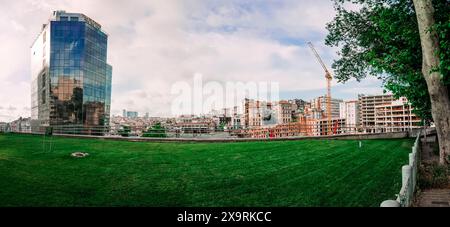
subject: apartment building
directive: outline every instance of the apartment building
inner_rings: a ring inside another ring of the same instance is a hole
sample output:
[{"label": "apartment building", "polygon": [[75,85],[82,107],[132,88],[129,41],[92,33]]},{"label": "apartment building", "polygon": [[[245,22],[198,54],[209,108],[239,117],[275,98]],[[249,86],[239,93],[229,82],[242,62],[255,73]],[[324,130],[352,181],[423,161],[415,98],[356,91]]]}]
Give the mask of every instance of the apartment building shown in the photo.
[{"label": "apartment building", "polygon": [[[325,95],[313,99],[310,103],[311,103],[311,107],[313,111],[313,118],[316,119],[320,119],[326,117],[327,109],[327,99]],[[336,99],[332,98],[331,101],[331,112],[332,118],[339,118],[340,116],[340,103],[341,103],[345,102],[341,99]]]},{"label": "apartment building", "polygon": [[268,102],[250,99],[244,99],[244,124],[245,128],[252,128],[259,127],[276,124],[276,117],[273,107],[272,103]]},{"label": "apartment building", "polygon": [[274,107],[276,107],[274,109],[277,116],[277,123],[280,124],[284,124],[292,122],[292,116],[293,112],[296,108],[296,104],[295,103],[291,103],[287,101],[280,101],[276,103],[275,103]]},{"label": "apartment building", "polygon": [[345,132],[355,132],[357,131],[357,127],[359,127],[359,108],[358,101],[356,100],[351,100],[353,101],[348,101],[341,103],[340,104],[340,118],[346,120],[346,127],[344,131]]},{"label": "apartment building", "polygon": [[31,132],[31,118],[24,118],[20,117],[20,118],[9,123],[9,130],[12,132],[23,132],[27,133]]},{"label": "apartment building", "polygon": [[178,130],[183,133],[209,133],[215,131],[216,126],[217,128],[217,123],[212,118],[204,117],[200,117],[193,115],[182,115],[176,119],[176,123],[171,126],[176,130]]},{"label": "apartment building", "polygon": [[0,122],[0,132],[4,132],[7,131],[8,127],[8,123],[4,122]]}]

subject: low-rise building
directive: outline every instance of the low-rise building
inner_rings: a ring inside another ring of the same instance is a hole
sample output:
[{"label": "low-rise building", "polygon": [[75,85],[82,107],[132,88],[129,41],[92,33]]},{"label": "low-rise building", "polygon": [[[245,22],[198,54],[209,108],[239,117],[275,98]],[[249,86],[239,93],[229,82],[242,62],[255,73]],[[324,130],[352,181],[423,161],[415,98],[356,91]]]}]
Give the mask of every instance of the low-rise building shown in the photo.
[{"label": "low-rise building", "polygon": [[171,126],[172,122],[176,122],[174,120],[169,118],[151,117],[143,117],[131,118],[120,116],[113,116],[110,121],[110,134],[113,135],[118,135],[119,130],[124,126],[128,126],[131,130],[130,134],[133,135],[141,136],[147,129],[157,123],[159,123],[166,128]]},{"label": "low-rise building", "polygon": [[243,124],[245,120],[242,114],[236,114],[238,113],[234,114],[233,115],[231,119],[231,125],[232,123],[231,128],[233,130],[241,129],[245,126]]},{"label": "low-rise building", "polygon": [[318,119],[314,121],[313,122],[313,129],[312,133],[314,136],[335,135],[342,134],[346,133],[346,119],[344,118],[333,118],[332,117],[331,122],[326,119]]},{"label": "low-rise building", "polygon": [[25,118],[20,117],[20,118],[16,120],[9,123],[9,130],[12,132],[31,133],[31,117]]},{"label": "low-rise building", "polygon": [[176,123],[172,125],[172,128],[178,133],[194,133],[192,134],[201,133],[210,133],[215,131],[216,130],[217,122],[215,122],[213,118],[205,117],[199,117],[192,115],[183,115],[176,119]]},{"label": "low-rise building", "polygon": [[238,137],[249,138],[278,138],[285,137],[308,136],[312,136],[309,132],[308,125],[303,124],[299,122],[290,122],[292,123],[279,124],[271,126],[252,128],[245,129],[235,132]]},{"label": "low-rise building", "polygon": [[6,132],[8,127],[8,123],[4,122],[0,122],[0,132]]}]

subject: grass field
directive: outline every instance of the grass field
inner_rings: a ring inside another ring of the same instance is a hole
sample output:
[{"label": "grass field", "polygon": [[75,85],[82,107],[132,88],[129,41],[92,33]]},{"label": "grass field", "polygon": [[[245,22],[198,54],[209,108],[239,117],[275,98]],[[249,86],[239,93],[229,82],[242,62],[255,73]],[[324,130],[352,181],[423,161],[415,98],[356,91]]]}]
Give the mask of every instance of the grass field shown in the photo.
[{"label": "grass field", "polygon": [[[49,141],[43,143],[43,136],[0,134],[0,206],[233,206],[292,206],[296,207],[313,206],[378,206],[383,200],[393,198],[401,186],[401,166],[406,163],[413,141],[408,139],[386,140],[363,140],[363,147],[358,149],[358,142],[353,140],[316,140],[226,143],[177,143],[131,142],[90,139],[73,139],[53,137],[51,151]],[[72,158],[70,154],[76,151],[83,151],[91,153],[88,157],[81,159]]]}]

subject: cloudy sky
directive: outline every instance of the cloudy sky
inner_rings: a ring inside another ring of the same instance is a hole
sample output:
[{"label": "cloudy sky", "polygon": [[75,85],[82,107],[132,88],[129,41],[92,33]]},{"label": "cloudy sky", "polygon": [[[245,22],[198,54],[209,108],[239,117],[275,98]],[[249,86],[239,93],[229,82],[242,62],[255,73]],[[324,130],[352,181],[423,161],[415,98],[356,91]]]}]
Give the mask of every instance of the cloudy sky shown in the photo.
[{"label": "cloudy sky", "polygon": [[[113,75],[112,114],[119,115],[122,109],[135,110],[142,114],[148,112],[153,116],[169,115],[171,103],[174,97],[170,94],[172,84],[181,81],[192,82],[195,73],[202,73],[204,81],[215,81],[223,83],[229,81],[271,81],[280,83],[281,98],[300,98],[309,99],[325,93],[325,83],[323,71],[306,45],[307,40],[313,42],[327,65],[331,65],[337,50],[324,46],[324,38],[327,33],[324,25],[333,19],[334,13],[331,0],[275,0],[271,1],[247,0],[130,0],[126,1],[118,0],[0,0],[0,65],[0,121],[9,121],[21,116],[30,116],[30,47],[33,41],[54,10],[63,10],[83,13],[100,23],[109,35],[108,60],[113,67]],[[342,84],[333,83],[332,93],[334,97],[345,99],[355,99],[358,93],[382,93],[381,83],[373,78],[369,78],[360,83],[353,81]]]}]

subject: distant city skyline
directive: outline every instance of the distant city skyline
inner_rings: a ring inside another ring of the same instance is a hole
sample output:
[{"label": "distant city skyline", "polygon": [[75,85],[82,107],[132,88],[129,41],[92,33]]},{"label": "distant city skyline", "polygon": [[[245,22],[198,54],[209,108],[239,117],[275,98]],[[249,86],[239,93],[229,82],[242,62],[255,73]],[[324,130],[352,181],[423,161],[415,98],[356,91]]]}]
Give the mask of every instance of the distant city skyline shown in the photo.
[{"label": "distant city skyline", "polygon": [[[117,1],[53,1],[0,1],[3,10],[0,14],[0,28],[4,31],[0,35],[0,48],[9,52],[1,57],[2,65],[0,72],[0,121],[11,121],[21,116],[26,117],[30,116],[30,46],[39,33],[41,27],[55,9],[83,13],[98,21],[102,21],[102,25],[111,37],[108,58],[114,67],[114,73],[112,89],[111,115],[120,115],[123,109],[129,109],[154,116],[170,116],[170,104],[173,98],[170,94],[170,87],[177,81],[190,81],[194,73],[202,73],[206,80],[222,82],[227,81],[276,81],[280,83],[280,99],[300,98],[309,100],[325,93],[324,73],[305,44],[309,41],[313,42],[330,69],[337,50],[324,45],[324,39],[327,33],[325,26],[335,15],[331,1],[293,0],[261,2],[221,1],[216,2],[196,1],[133,1],[126,5]],[[358,93],[373,94],[382,93],[381,82],[374,78],[370,78],[358,83],[352,80],[345,84],[337,84],[333,82],[332,93],[333,97],[346,100],[356,99]]]}]

